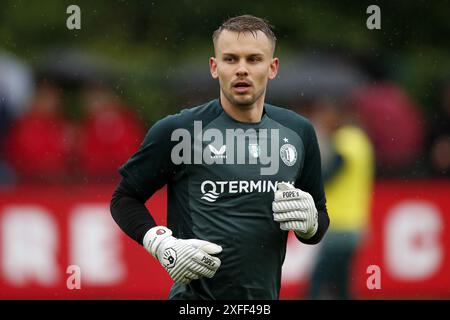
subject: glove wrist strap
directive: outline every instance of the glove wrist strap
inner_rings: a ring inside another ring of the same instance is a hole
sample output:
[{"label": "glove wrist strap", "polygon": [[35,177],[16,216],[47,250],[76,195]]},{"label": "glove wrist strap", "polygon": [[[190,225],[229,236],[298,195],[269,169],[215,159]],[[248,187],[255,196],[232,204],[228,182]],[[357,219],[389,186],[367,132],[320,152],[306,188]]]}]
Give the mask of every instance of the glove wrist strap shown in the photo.
[{"label": "glove wrist strap", "polygon": [[169,229],[163,226],[156,226],[147,231],[147,232],[144,237],[143,241],[143,245],[149,253],[150,253],[155,257],[157,258],[158,247],[159,248],[162,241],[172,236],[172,231]]}]

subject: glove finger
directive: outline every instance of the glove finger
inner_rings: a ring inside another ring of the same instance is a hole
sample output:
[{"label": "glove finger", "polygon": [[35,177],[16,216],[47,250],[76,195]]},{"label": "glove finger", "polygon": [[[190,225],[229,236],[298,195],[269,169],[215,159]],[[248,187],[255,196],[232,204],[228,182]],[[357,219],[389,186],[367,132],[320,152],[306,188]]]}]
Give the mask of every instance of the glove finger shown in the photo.
[{"label": "glove finger", "polygon": [[299,191],[301,190],[293,189],[295,190],[285,191],[276,191],[274,195],[274,200],[277,201],[284,201],[295,200],[303,198],[301,193]]},{"label": "glove finger", "polygon": [[183,276],[180,280],[176,281],[175,282],[183,284],[189,284],[192,280],[188,278],[184,277]]},{"label": "glove finger", "polygon": [[203,276],[211,270],[215,272],[220,266],[221,262],[218,258],[210,256],[200,250],[190,257],[183,260],[180,260],[178,265],[169,271],[173,279],[174,278],[179,277],[183,277],[187,272],[192,271],[198,274]]},{"label": "glove finger", "polygon": [[274,221],[279,223],[288,222],[304,221],[308,221],[305,219],[301,218],[297,218],[281,217],[276,217],[274,214]]},{"label": "glove finger", "polygon": [[197,274],[201,277],[206,277],[210,278],[214,275],[217,270],[218,269],[212,270],[199,264],[194,265],[191,270]]},{"label": "glove finger", "polygon": [[210,278],[212,278],[215,274],[217,272],[213,271],[211,271],[205,275],[205,277]]},{"label": "glove finger", "polygon": [[195,262],[191,260],[189,264],[186,265],[183,269],[175,270],[173,271],[171,275],[174,280],[179,278],[181,282],[186,282],[188,279],[190,283],[191,280],[199,279],[201,277],[205,276],[210,270],[205,267],[200,266],[200,268],[198,268],[199,265]]},{"label": "glove finger", "polygon": [[189,279],[184,276],[184,271],[183,273],[177,272],[179,273],[174,273],[172,269],[171,271],[170,269],[169,274],[174,281],[174,282],[179,283],[186,284],[190,282],[190,279]]},{"label": "glove finger", "polygon": [[308,222],[307,221],[303,222],[291,222],[291,223],[290,227],[294,228],[292,230],[301,232],[306,233],[308,229]]},{"label": "glove finger", "polygon": [[190,245],[197,249],[200,249],[204,251],[209,254],[217,254],[221,252],[222,251],[222,247],[216,244],[207,241],[196,239],[190,239],[185,241],[190,244]]},{"label": "glove finger", "polygon": [[296,200],[280,201],[276,201],[272,202],[272,211],[275,212],[285,212],[297,210],[308,210],[309,206],[307,202],[306,201],[302,199],[303,200]]},{"label": "glove finger", "polygon": [[215,270],[208,270],[205,274],[204,276],[208,278],[212,278],[215,274],[217,270],[217,269]]},{"label": "glove finger", "polygon": [[295,187],[291,184],[287,182],[281,182],[277,184],[277,190],[280,191],[286,191],[291,189],[295,189]]},{"label": "glove finger", "polygon": [[172,269],[169,269],[169,273],[171,274],[172,278],[179,277],[183,277],[185,273],[190,267],[191,265],[195,263],[192,259],[192,258],[195,253],[195,249],[190,246],[185,246],[184,250],[180,250],[179,254],[179,258],[180,259],[176,260],[176,263]]},{"label": "glove finger", "polygon": [[193,256],[193,260],[197,262],[199,264],[207,268],[212,270],[216,270],[220,267],[221,263],[220,259],[216,257],[212,256],[208,254],[202,250],[198,250],[198,252]]},{"label": "glove finger", "polygon": [[199,274],[192,270],[189,270],[188,272],[187,270],[184,276],[185,278],[193,280],[199,279],[202,275]]},{"label": "glove finger", "polygon": [[299,199],[303,199],[309,195],[308,193],[301,190],[300,189],[292,188],[292,189],[281,191],[280,190],[275,192],[274,196],[274,200],[277,201],[294,200]]},{"label": "glove finger", "polygon": [[298,221],[290,221],[286,222],[282,222],[279,227],[283,230],[290,230],[297,231],[305,233],[307,230],[307,226],[306,222]]},{"label": "glove finger", "polygon": [[302,211],[289,211],[291,212],[279,213],[275,213],[273,214],[274,220],[277,222],[290,221],[303,221],[307,219],[307,213]]},{"label": "glove finger", "polygon": [[222,251],[222,247],[213,243],[209,243],[209,242],[203,246],[202,246],[198,249],[200,249],[204,251],[209,254],[217,254],[221,252]]}]

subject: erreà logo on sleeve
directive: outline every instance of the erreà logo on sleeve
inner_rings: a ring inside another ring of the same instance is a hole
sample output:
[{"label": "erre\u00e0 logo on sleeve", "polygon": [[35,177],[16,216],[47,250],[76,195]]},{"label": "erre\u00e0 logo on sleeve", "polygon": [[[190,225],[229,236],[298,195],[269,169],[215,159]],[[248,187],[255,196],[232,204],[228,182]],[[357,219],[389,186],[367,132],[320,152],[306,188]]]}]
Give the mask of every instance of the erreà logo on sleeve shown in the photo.
[{"label": "erre\u00e0 logo on sleeve", "polygon": [[218,181],[204,180],[201,185],[201,191],[202,195],[201,199],[211,203],[216,202],[222,193],[234,194],[251,193],[255,192],[262,193],[275,192],[277,188],[278,183],[283,182],[288,182],[294,185],[294,182],[284,181],[256,180],[252,180],[246,181],[247,180],[224,181]]}]

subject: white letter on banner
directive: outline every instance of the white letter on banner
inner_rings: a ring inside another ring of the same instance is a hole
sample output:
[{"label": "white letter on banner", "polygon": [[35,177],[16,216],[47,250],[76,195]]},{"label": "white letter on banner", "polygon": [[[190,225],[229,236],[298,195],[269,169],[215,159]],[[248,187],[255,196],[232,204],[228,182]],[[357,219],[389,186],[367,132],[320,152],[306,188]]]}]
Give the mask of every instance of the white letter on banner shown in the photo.
[{"label": "white letter on banner", "polygon": [[99,285],[106,284],[113,284],[119,282],[124,278],[126,269],[121,259],[121,237],[117,226],[112,219],[107,205],[81,205],[74,209],[70,224],[71,236],[70,246],[71,248],[71,255],[70,264],[79,266],[83,274],[83,283],[95,284]]},{"label": "white letter on banner", "polygon": [[394,207],[389,213],[385,225],[385,231],[384,238],[387,270],[394,276],[399,279],[416,281],[425,279],[434,275],[436,271],[440,268],[444,257],[444,249],[442,245],[439,241],[439,237],[444,225],[439,210],[431,204],[426,202],[410,201],[406,201]]},{"label": "white letter on banner", "polygon": [[1,233],[2,253],[1,262],[5,277],[9,283],[19,286],[24,286],[30,283],[37,283],[44,286],[50,286],[55,284],[58,280],[59,275],[57,262],[58,236],[58,229],[50,214],[43,208],[36,206],[9,206],[4,209],[4,213],[1,225]]}]

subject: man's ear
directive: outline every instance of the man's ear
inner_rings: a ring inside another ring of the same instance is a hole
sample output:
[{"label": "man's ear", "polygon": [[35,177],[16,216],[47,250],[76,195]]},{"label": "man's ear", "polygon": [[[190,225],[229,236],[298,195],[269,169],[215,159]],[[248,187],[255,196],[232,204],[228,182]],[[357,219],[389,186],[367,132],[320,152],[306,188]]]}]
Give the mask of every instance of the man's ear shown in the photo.
[{"label": "man's ear", "polygon": [[277,58],[273,58],[270,64],[270,70],[269,74],[268,79],[271,80],[275,78],[278,72],[279,66],[279,59]]},{"label": "man's ear", "polygon": [[210,57],[209,62],[210,68],[210,72],[213,78],[216,79],[218,78],[217,67],[216,58],[214,57]]}]

